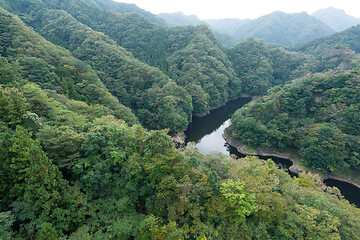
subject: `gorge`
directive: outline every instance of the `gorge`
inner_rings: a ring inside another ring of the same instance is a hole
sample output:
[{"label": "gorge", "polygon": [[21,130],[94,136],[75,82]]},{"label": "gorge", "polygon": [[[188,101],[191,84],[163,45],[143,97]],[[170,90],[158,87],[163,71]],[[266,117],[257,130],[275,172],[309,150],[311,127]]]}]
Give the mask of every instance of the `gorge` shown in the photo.
[{"label": "gorge", "polygon": [[[229,145],[230,139],[223,139],[224,130],[229,127],[231,123],[230,118],[235,111],[243,106],[251,100],[251,98],[239,98],[228,102],[225,106],[212,110],[208,115],[201,117],[194,117],[186,132],[186,143],[195,142],[200,153],[205,154],[210,154],[214,152],[219,152],[223,154],[229,154],[241,158],[245,157],[246,155],[238,151],[235,146]],[[358,207],[360,207],[360,188],[349,182],[346,182],[338,179],[330,178],[325,178],[324,183],[330,187],[337,187],[348,201],[355,204]],[[290,167],[294,164],[291,160],[279,157],[260,155],[256,155],[262,159],[270,159],[274,161],[279,168],[288,170],[289,175],[293,177],[298,175],[296,170],[291,171]]]}]

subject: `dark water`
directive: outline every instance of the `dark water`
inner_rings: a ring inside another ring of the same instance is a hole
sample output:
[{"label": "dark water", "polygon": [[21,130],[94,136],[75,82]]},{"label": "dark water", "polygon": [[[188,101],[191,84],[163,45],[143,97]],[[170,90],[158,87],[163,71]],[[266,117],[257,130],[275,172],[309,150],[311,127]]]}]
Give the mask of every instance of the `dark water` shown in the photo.
[{"label": "dark water", "polygon": [[[266,160],[270,159],[275,163],[278,168],[287,170],[292,166],[292,162],[290,160],[282,158],[274,157],[262,156],[258,156],[258,158]],[[235,155],[239,158],[243,158],[247,156],[246,155],[241,153],[235,148],[227,144],[227,150],[230,155]],[[298,176],[299,175],[288,170],[288,174],[292,177]]]},{"label": "dark water", "polygon": [[[210,154],[215,151],[227,154],[235,155],[240,158],[247,156],[240,153],[233,147],[227,144],[223,138],[222,135],[226,127],[230,126],[230,119],[233,113],[251,100],[250,98],[240,98],[236,100],[230,101],[224,106],[218,109],[211,111],[210,114],[203,117],[194,117],[192,122],[185,133],[186,135],[186,143],[191,142],[195,142],[200,153],[205,154]],[[335,186],[340,189],[345,198],[359,207],[360,207],[360,189],[353,185],[345,182],[331,179],[328,179],[323,182],[329,186]],[[264,157],[260,156],[261,159],[272,159],[279,168],[289,169],[292,165],[291,161],[286,159],[274,157]],[[289,171],[289,174],[293,177],[297,175]]]},{"label": "dark water", "polygon": [[[197,147],[201,153],[205,154],[209,154],[214,151],[223,153],[224,154],[233,154],[240,158],[247,156],[240,153],[233,147],[227,144],[221,135],[225,132],[224,131],[230,124],[230,119],[233,113],[251,100],[251,98],[240,98],[235,100],[230,101],[224,106],[218,109],[212,110],[210,114],[203,117],[194,117],[192,122],[185,133],[186,135],[186,143],[191,142],[195,142]],[[276,163],[278,167],[287,169],[293,164],[290,160],[279,158],[271,157],[272,160]],[[270,157],[258,157],[264,159],[269,159]]]},{"label": "dark water", "polygon": [[230,101],[224,106],[220,108],[213,110],[207,115],[203,117],[193,117],[192,122],[188,127],[187,131],[185,132],[186,136],[186,142],[197,142],[207,135],[212,133],[213,131],[217,129],[222,125],[228,120],[229,120],[235,111],[240,108],[247,103],[251,101],[251,98],[238,98],[238,99]]},{"label": "dark water", "polygon": [[341,192],[344,197],[351,203],[354,203],[359,209],[360,207],[360,189],[355,186],[349,183],[333,179],[325,179],[324,182],[327,186],[333,187],[337,187]]}]

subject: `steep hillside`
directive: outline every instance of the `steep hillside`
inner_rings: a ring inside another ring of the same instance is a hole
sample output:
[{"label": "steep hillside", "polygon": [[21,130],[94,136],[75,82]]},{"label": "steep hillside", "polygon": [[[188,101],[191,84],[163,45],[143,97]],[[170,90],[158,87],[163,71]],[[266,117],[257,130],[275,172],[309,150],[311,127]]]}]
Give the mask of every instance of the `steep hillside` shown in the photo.
[{"label": "steep hillside", "polygon": [[270,46],[261,40],[252,39],[248,39],[227,50],[227,54],[238,77],[242,80],[243,92],[255,95],[264,95],[272,87],[284,84],[294,79],[304,76],[309,73],[324,72],[331,70],[341,71],[355,68],[360,66],[360,56],[347,48],[339,46],[333,49],[328,49],[327,52],[320,55],[308,55],[297,52],[284,50],[283,48],[275,48]]},{"label": "steep hillside", "polygon": [[342,45],[347,47],[357,53],[360,53],[360,42],[357,40],[360,39],[360,24],[338,33],[335,33],[331,35],[315,39],[307,43],[299,45],[293,48],[293,50],[307,53],[317,55],[323,54],[330,49],[337,47],[338,45]]},{"label": "steep hillside", "polygon": [[339,73],[329,72],[322,74],[309,75],[301,79],[296,80],[282,88],[276,87],[271,90],[268,95],[249,104],[235,113],[232,118],[233,126],[229,132],[234,137],[239,139],[250,146],[263,148],[268,147],[282,151],[293,149],[303,158],[305,165],[324,171],[347,171],[352,170],[356,172],[360,167],[360,146],[359,142],[360,128],[359,122],[360,118],[359,76],[360,70],[356,69]]},{"label": "steep hillside", "polygon": [[354,17],[347,14],[344,10],[338,9],[331,7],[325,9],[321,9],[315,12],[310,16],[312,16],[320,20],[329,26],[336,31],[341,31],[356,25],[360,23],[360,19]]},{"label": "steep hillside", "polygon": [[212,31],[215,37],[226,47],[232,47],[237,44],[237,40],[233,37],[233,33],[237,30],[239,26],[248,21],[247,20],[233,19],[215,19],[201,20],[195,15],[191,15],[187,16],[180,12],[176,13],[161,13],[157,15],[166,20],[170,26],[181,26],[188,25],[195,26],[203,24],[207,24]]},{"label": "steep hillside", "polygon": [[[188,122],[191,117],[192,108],[191,97],[186,91],[179,87],[164,74],[159,70],[142,63],[134,58],[131,53],[120,47],[108,37],[103,34],[96,32],[79,22],[69,14],[63,11],[49,9],[47,4],[46,6],[35,6],[42,9],[41,14],[36,10],[27,12],[31,17],[34,13],[33,24],[37,30],[53,42],[58,44],[72,51],[74,55],[90,64],[98,73],[102,81],[121,102],[132,108],[139,118],[141,122],[154,128],[168,128],[172,131],[180,131],[186,129]],[[161,100],[159,103],[157,99]]]},{"label": "steep hillside", "polygon": [[312,57],[292,52],[288,52],[281,48],[269,48],[264,41],[260,40],[250,39],[242,42],[227,51],[230,59],[238,77],[242,80],[244,92],[254,95],[262,95],[266,93],[269,88],[285,83],[295,78],[312,71],[312,69],[305,63],[316,63]]},{"label": "steep hillside", "polygon": [[169,70],[170,73],[180,86],[186,87],[191,94],[194,100],[194,109],[196,112],[207,111],[209,106],[215,106],[224,102],[230,98],[240,95],[241,91],[241,82],[236,75],[225,53],[221,51],[218,45],[213,42],[208,36],[206,32],[200,31],[190,42],[186,47],[175,52],[172,55],[169,59],[170,63]]},{"label": "steep hillside", "polygon": [[137,5],[133,4],[128,4],[115,1],[111,0],[85,0],[88,2],[92,4],[94,3],[102,9],[104,10],[108,10],[115,11],[119,13],[136,13],[144,17],[150,21],[156,24],[158,24],[164,26],[166,25],[165,21],[154,14],[153,14],[138,7]]},{"label": "steep hillside", "polygon": [[[154,25],[134,14],[116,15],[103,12],[98,19],[91,24],[91,27],[108,35],[120,45],[132,52],[134,56],[151,65],[159,68],[165,73],[176,81],[180,86],[184,86],[185,82],[180,78],[186,78],[200,87],[202,92],[206,94],[206,98],[213,99],[209,105],[204,100],[200,108],[204,110],[221,103],[241,92],[240,81],[235,75],[222,46],[207,27],[202,25],[198,26],[181,26],[170,28],[164,28]],[[202,48],[199,52],[201,56],[196,56],[197,62],[202,60],[201,69],[195,64],[189,64],[187,59],[193,56],[199,49],[194,49],[189,53],[189,49],[194,48],[194,42],[197,48]],[[195,72],[206,74],[207,81],[195,79]],[[183,61],[182,65],[186,63],[186,68],[173,68],[174,61]],[[195,107],[193,111],[198,112],[199,108]],[[214,64],[220,67],[213,68]],[[231,85],[233,81],[236,85]],[[218,79],[219,75],[222,80]]]},{"label": "steep hillside", "polygon": [[306,42],[319,37],[333,33],[334,31],[329,27],[316,18],[312,17],[306,13],[287,14],[282,12],[274,12],[269,14],[248,22],[240,26],[238,30],[234,33],[234,37],[239,41],[241,41],[251,37],[263,39],[266,42],[279,44],[287,46],[292,46],[297,44]]},{"label": "steep hillside", "polygon": [[[77,57],[88,63],[96,70],[102,81],[121,102],[132,109],[142,123],[153,128],[169,128],[171,132],[181,131],[185,130],[190,120],[193,111],[197,113],[207,111],[212,107],[222,104],[230,98],[239,95],[241,91],[241,82],[236,76],[220,44],[206,27],[180,27],[167,29],[154,24],[137,14],[133,13],[120,14],[115,12],[100,10],[83,1],[50,1],[48,5],[43,2],[33,2],[29,0],[21,0],[17,2],[9,1],[7,7],[16,13],[22,11],[23,19],[28,21],[31,26],[49,40],[69,50]],[[147,62],[156,67],[152,67],[139,61]],[[132,54],[120,46],[126,47]],[[185,63],[186,69],[182,67]]]},{"label": "steep hillside", "polygon": [[20,78],[37,84],[43,88],[54,90],[76,100],[81,100],[92,104],[96,107],[98,103],[99,110],[113,114],[130,122],[135,122],[135,117],[128,108],[124,107],[117,99],[112,96],[91,67],[84,62],[74,57],[69,51],[54,45],[46,40],[29,28],[17,17],[2,9],[0,9],[1,18],[0,31],[1,42],[0,49],[2,65],[1,68],[6,69],[0,83],[15,86],[21,86]]}]

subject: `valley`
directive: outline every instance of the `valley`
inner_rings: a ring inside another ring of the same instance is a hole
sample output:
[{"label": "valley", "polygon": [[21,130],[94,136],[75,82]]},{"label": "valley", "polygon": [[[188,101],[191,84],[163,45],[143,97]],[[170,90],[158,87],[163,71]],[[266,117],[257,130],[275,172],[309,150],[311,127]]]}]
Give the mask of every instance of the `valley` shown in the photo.
[{"label": "valley", "polygon": [[[360,25],[335,30],[325,22],[329,9],[316,18],[306,13],[286,13],[277,11],[252,20],[199,21],[194,15],[190,20],[183,14],[156,15],[133,4],[102,0],[0,0],[0,239],[69,239],[204,239],[360,239],[358,190],[335,179],[359,183],[360,157],[360,57],[359,53]],[[243,155],[226,143],[223,134],[228,142],[242,143],[245,154],[255,149],[270,149],[278,153],[291,152],[296,156],[295,165],[306,170],[296,175],[287,170],[293,163],[286,159]],[[187,145],[175,144],[173,136],[185,136]],[[226,33],[212,30],[214,26],[224,25]],[[337,19],[355,20],[340,12]],[[324,182],[325,175],[335,178]],[[174,16],[172,24],[165,20]]]}]

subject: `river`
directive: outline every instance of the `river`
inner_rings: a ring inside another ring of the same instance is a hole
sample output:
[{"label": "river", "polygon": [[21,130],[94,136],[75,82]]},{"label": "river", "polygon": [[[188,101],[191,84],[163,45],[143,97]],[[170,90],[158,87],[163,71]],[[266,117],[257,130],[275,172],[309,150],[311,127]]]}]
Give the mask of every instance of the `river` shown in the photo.
[{"label": "river", "polygon": [[[245,157],[245,155],[241,154],[233,147],[227,144],[221,135],[225,132],[224,131],[230,124],[230,119],[233,113],[251,100],[251,98],[240,98],[235,100],[230,101],[223,107],[213,110],[207,115],[203,117],[194,117],[192,122],[185,133],[186,135],[186,143],[191,142],[195,142],[200,153],[205,154],[209,154],[214,151],[226,154],[234,154],[238,157]],[[328,179],[324,181],[328,186],[334,186],[340,189],[345,198],[359,207],[360,207],[360,189],[353,185],[345,182],[333,179]],[[291,160],[273,157],[271,159],[275,162],[278,167],[288,169],[292,164]],[[296,176],[296,174],[289,172],[290,176]],[[271,157],[259,157],[263,159],[268,159]]]}]

